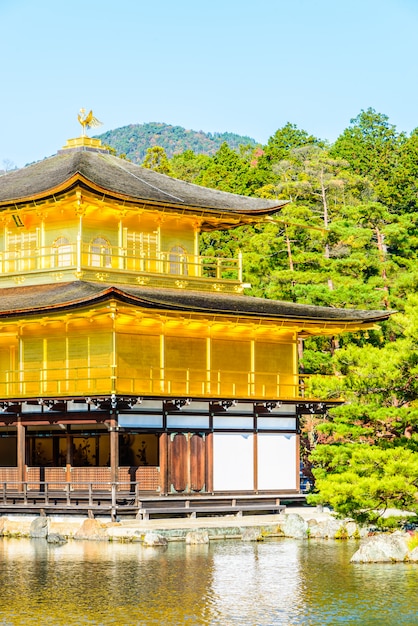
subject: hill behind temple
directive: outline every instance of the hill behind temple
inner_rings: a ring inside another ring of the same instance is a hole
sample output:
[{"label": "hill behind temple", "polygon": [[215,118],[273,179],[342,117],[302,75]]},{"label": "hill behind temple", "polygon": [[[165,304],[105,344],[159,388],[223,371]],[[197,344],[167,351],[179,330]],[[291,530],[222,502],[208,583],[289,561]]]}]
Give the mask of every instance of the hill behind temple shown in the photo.
[{"label": "hill behind temple", "polygon": [[154,146],[159,146],[163,148],[169,158],[186,150],[192,150],[197,154],[214,155],[225,141],[231,149],[238,149],[240,145],[257,145],[256,141],[252,138],[228,132],[218,133],[209,133],[191,130],[182,127],[163,123],[150,122],[142,124],[131,124],[96,136],[104,143],[115,149],[118,154],[125,154],[128,159],[135,163],[141,163],[144,159],[147,149]]}]

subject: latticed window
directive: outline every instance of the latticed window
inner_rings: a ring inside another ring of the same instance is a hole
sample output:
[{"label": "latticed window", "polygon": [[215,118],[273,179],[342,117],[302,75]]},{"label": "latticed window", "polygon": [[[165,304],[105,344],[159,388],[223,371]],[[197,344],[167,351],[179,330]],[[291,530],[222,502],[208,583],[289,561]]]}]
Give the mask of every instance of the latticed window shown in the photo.
[{"label": "latticed window", "polygon": [[186,275],[188,274],[188,270],[187,251],[181,246],[177,245],[177,246],[172,247],[169,253],[169,274],[177,274]]},{"label": "latticed window", "polygon": [[102,237],[97,237],[93,239],[90,245],[90,264],[95,267],[111,267],[112,263],[111,254],[111,246],[108,240]]},{"label": "latticed window", "polygon": [[127,269],[149,271],[155,270],[158,252],[158,239],[156,233],[149,233],[127,232]]},{"label": "latticed window", "polygon": [[36,253],[38,246],[38,232],[36,231],[26,231],[15,234],[8,232],[6,238],[6,252],[5,256],[6,262],[6,271],[25,271],[35,269],[36,265]]}]

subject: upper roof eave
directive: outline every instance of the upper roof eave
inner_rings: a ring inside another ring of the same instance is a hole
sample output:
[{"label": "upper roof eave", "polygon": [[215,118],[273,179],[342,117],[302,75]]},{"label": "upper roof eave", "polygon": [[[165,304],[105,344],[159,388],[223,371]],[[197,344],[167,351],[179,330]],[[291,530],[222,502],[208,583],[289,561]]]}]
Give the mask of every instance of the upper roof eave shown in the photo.
[{"label": "upper roof eave", "polygon": [[279,211],[288,201],[275,201],[237,195],[203,187],[175,179],[124,161],[110,155],[92,151],[69,150],[64,154],[60,154],[22,169],[10,172],[0,178],[0,207],[4,210],[8,208],[16,209],[23,204],[41,201],[67,192],[77,184],[84,185],[94,193],[100,193],[124,202],[139,203],[147,203],[156,207],[169,207],[173,210],[195,213],[200,212],[223,217],[242,216],[256,221]]}]

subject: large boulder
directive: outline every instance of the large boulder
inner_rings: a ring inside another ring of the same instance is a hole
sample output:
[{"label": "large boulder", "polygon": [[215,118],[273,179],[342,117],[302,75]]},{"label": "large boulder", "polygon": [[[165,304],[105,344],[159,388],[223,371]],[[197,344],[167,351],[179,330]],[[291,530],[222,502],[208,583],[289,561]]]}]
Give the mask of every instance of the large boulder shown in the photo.
[{"label": "large boulder", "polygon": [[49,518],[46,516],[42,516],[35,518],[32,522],[30,526],[29,535],[30,538],[47,538],[49,529]]},{"label": "large boulder", "polygon": [[280,528],[283,533],[285,537],[294,538],[307,538],[308,523],[303,517],[296,513],[291,514],[285,514],[281,516],[280,525]]},{"label": "large boulder", "polygon": [[362,540],[359,548],[352,557],[350,562],[355,563],[390,562],[402,562],[409,559],[408,541],[409,537],[408,533],[396,532],[391,534],[385,533],[372,536]]}]

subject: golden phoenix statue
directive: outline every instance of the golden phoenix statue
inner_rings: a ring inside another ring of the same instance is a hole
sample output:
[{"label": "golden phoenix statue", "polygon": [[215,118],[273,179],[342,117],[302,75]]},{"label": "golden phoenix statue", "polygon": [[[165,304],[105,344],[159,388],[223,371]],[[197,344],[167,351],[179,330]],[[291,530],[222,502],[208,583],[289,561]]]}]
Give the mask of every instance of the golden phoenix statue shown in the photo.
[{"label": "golden phoenix statue", "polygon": [[78,120],[82,127],[82,135],[85,136],[86,134],[86,129],[103,125],[93,114],[92,110],[86,115],[86,109],[81,108],[78,116]]}]

